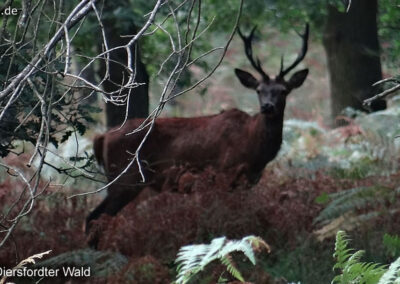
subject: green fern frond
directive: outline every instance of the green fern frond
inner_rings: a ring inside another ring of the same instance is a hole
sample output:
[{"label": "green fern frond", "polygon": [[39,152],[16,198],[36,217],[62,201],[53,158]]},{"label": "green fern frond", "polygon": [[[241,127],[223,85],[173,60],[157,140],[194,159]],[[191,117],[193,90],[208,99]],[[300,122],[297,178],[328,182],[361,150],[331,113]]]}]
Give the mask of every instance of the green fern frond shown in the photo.
[{"label": "green fern frond", "polygon": [[244,279],[240,272],[236,267],[230,255],[226,255],[226,256],[221,257],[221,263],[226,266],[228,272],[234,277],[240,281],[244,282]]},{"label": "green fern frond", "polygon": [[383,265],[373,263],[369,263],[359,262],[365,251],[357,251],[354,253],[350,253],[351,249],[348,249],[348,245],[349,241],[347,236],[344,231],[338,231],[336,236],[335,251],[334,256],[337,260],[337,263],[334,265],[334,269],[340,269],[342,274],[335,276],[332,282],[333,283],[347,284],[351,283],[364,284],[376,284],[382,276],[386,271],[386,267]]},{"label": "green fern frond", "polygon": [[366,252],[362,250],[358,250],[360,251],[357,251],[349,257],[346,263],[346,267],[348,267],[354,265],[358,263],[360,263],[360,261],[362,257],[365,253]]},{"label": "green fern frond", "polygon": [[256,261],[254,253],[255,250],[259,250],[260,247],[264,247],[269,251],[269,246],[260,238],[253,236],[249,236],[239,240],[228,240],[224,237],[213,239],[209,245],[204,244],[184,246],[179,251],[176,260],[178,274],[175,283],[180,284],[188,283],[192,277],[205,268],[210,263],[218,259],[226,266],[228,271],[232,276],[241,281],[244,281],[242,275],[235,266],[230,256],[231,252],[243,252],[246,257],[255,265]]},{"label": "green fern frond", "polygon": [[386,269],[381,265],[370,263],[364,263],[358,262],[352,264],[347,265],[345,269],[343,270],[342,274],[337,277],[338,280],[337,283],[345,284],[352,283],[376,284],[384,273],[385,273]]},{"label": "green fern frond", "polygon": [[317,223],[333,219],[343,215],[348,212],[353,211],[357,209],[363,209],[377,205],[383,203],[389,199],[391,199],[397,194],[396,191],[391,188],[382,186],[371,186],[369,187],[361,187],[353,188],[335,193],[329,194],[329,199],[332,200],[328,206],[315,218],[314,223]]},{"label": "green fern frond", "polygon": [[349,241],[348,241],[346,233],[343,231],[338,231],[336,236],[335,247],[335,251],[333,255],[337,260],[336,264],[334,265],[333,269],[344,269],[347,259],[351,256],[350,252],[352,250],[347,248],[348,244]]},{"label": "green fern frond", "polygon": [[384,265],[373,263],[361,263],[361,270],[363,271],[362,278],[365,284],[366,283],[378,283],[378,281],[382,278],[383,274],[387,271],[386,265]]}]

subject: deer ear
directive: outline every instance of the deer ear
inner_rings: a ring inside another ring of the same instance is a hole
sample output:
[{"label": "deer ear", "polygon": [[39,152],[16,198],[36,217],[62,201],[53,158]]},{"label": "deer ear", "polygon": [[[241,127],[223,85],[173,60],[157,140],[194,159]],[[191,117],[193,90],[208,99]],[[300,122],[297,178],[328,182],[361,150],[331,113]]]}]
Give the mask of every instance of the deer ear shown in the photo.
[{"label": "deer ear", "polygon": [[240,69],[235,69],[235,73],[237,77],[238,77],[240,81],[245,87],[253,89],[256,89],[258,85],[259,84],[257,80],[253,75],[248,72],[244,71]]},{"label": "deer ear", "polygon": [[301,86],[305,80],[308,74],[309,70],[307,69],[303,69],[293,74],[289,81],[288,80],[288,85],[289,85],[291,89],[297,88]]}]

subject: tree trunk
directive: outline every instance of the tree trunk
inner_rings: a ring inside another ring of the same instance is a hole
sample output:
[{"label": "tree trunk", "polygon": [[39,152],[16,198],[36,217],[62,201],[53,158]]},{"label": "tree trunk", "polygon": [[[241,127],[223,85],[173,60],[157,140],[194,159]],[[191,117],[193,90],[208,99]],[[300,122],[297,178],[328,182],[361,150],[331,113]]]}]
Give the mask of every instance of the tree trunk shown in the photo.
[{"label": "tree trunk", "polygon": [[[149,113],[149,100],[148,91],[149,77],[145,67],[141,60],[139,47],[137,47],[137,53],[132,47],[132,55],[135,55],[132,60],[136,73],[136,82],[145,84],[131,90],[128,110],[128,119],[133,118],[140,118],[147,117]],[[123,66],[127,64],[127,54],[125,49],[119,49],[110,53],[110,60],[109,64],[110,78],[103,83],[104,90],[108,92],[118,90],[121,84],[127,83],[128,74]],[[122,32],[120,26],[125,26],[113,18],[104,21],[105,31],[108,43],[110,49],[114,47],[123,45],[127,43],[130,39],[121,37],[121,34],[134,34],[137,30],[133,23],[129,23],[127,28]],[[118,106],[108,102],[106,105],[106,122],[107,128],[121,125],[125,119],[126,111],[126,106]],[[104,5],[105,11],[112,11],[111,9],[120,7],[115,2]],[[102,64],[100,73],[104,74],[106,65]],[[120,95],[127,95],[129,90],[125,89]]]},{"label": "tree trunk", "polygon": [[[364,100],[374,95],[379,91],[376,87],[372,87],[372,84],[382,78],[382,74],[380,58],[380,51],[377,32],[377,0],[352,0],[350,9],[347,13],[338,11],[334,6],[328,5],[328,13],[323,40],[324,47],[327,55],[330,80],[331,96],[331,104],[332,118],[335,119],[345,107],[349,106],[359,110],[366,110],[362,104]],[[382,110],[386,108],[386,102],[383,100],[373,102],[370,111]]]}]

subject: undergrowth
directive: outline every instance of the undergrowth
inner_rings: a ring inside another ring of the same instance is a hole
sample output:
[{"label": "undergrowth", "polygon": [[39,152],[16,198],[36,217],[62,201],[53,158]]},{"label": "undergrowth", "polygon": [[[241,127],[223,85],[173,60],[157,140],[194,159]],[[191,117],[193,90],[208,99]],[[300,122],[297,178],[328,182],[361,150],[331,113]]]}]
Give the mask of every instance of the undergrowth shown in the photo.
[{"label": "undergrowth", "polygon": [[[313,272],[320,271],[321,267],[325,268],[323,258],[327,259],[325,254],[319,255],[314,251],[313,256],[307,255],[311,250],[310,243],[302,247],[298,247],[293,251],[293,255],[302,256],[298,259],[300,262],[302,257],[309,263],[309,269],[304,270],[304,263],[294,261],[284,262],[290,258],[291,253],[285,253],[283,257],[279,256],[280,261],[275,262],[275,268],[281,269],[280,273],[285,272],[285,279],[280,278],[286,283],[317,283],[348,284],[396,284],[400,283],[400,257],[388,265],[385,265],[373,262],[364,262],[360,260],[364,257],[365,251],[351,249],[349,245],[349,238],[344,231],[337,231],[336,236],[334,254],[335,263],[328,266],[338,275],[332,276],[328,273],[323,276],[323,273],[315,275]],[[250,242],[255,240],[258,245],[264,243],[261,239],[250,236],[238,241],[227,241],[224,237],[215,239],[208,245],[194,245],[183,247],[178,254],[176,261],[178,264],[178,274],[174,283],[179,284],[193,283],[192,278],[207,267],[212,262],[218,259],[226,266],[226,270],[234,277],[242,282],[245,281],[242,275],[237,268],[230,254],[236,251],[241,251],[255,265],[254,247]],[[385,235],[383,241],[387,248],[396,251],[400,248],[400,239],[396,236]],[[267,266],[266,269],[273,273],[277,271]],[[321,252],[326,252],[330,250],[325,248]],[[306,250],[301,250],[306,247]]]},{"label": "undergrowth", "polygon": [[[357,187],[346,190],[344,190],[326,195],[326,200],[330,202],[320,213],[313,222],[318,223],[320,222],[325,223],[333,219],[344,215],[351,212],[353,215],[357,215],[357,219],[352,221],[366,221],[377,216],[382,213],[382,211],[388,212],[388,205],[394,203],[399,193],[399,189],[396,189],[384,186],[374,185],[375,186],[361,187]],[[324,196],[320,196],[317,201],[323,202]],[[368,209],[367,213],[364,210]]]},{"label": "undergrowth", "polygon": [[[348,119],[349,125],[334,129],[328,129],[314,122],[303,121],[293,119],[284,121],[284,139],[280,153],[274,164],[286,164],[297,169],[306,169],[311,170],[324,169],[329,172],[336,178],[345,178],[360,179],[375,175],[389,175],[399,170],[397,158],[400,153],[400,141],[396,138],[400,121],[400,109],[399,105],[393,105],[389,109],[371,114],[357,113],[357,117]],[[293,174],[298,174],[298,171]]]},{"label": "undergrowth", "polygon": [[323,242],[318,242],[315,238],[309,237],[305,234],[299,234],[296,244],[292,247],[285,246],[279,247],[272,247],[272,253],[262,259],[262,266],[273,278],[278,279],[283,278],[290,283],[299,283],[314,284],[329,283],[334,276],[332,269],[333,264],[332,249],[334,242],[330,240]]},{"label": "undergrowth", "polygon": [[[386,263],[389,257],[398,257],[400,252],[398,239],[393,235],[386,235],[382,244],[371,250],[386,231],[395,234],[399,231],[398,218],[398,189],[395,175],[386,176],[397,169],[396,160],[398,149],[393,139],[392,122],[397,121],[398,115],[395,111],[390,110],[372,115],[362,115],[344,129],[328,130],[313,123],[289,120],[285,125],[285,142],[279,157],[269,165],[259,183],[251,189],[231,190],[222,173],[214,172],[188,173],[193,175],[193,186],[182,193],[178,190],[169,188],[127,206],[115,217],[105,216],[99,219],[99,250],[119,251],[129,262],[120,270],[119,280],[140,274],[139,283],[162,283],[169,277],[167,264],[176,254],[178,248],[189,243],[209,242],[215,236],[225,235],[230,239],[238,239],[250,234],[259,235],[272,245],[272,254],[258,262],[263,269],[276,278],[284,277],[288,281],[314,284],[327,283],[334,278],[331,271],[333,261],[329,247],[338,229],[345,229],[354,233],[357,246],[364,245],[367,249],[366,260]],[[87,245],[82,228],[85,216],[96,201],[88,199],[64,199],[65,195],[55,189],[48,192],[47,198],[39,199],[33,215],[23,220],[15,232],[17,246],[10,242],[0,254],[0,263],[10,266],[35,252],[53,249],[54,254],[83,249]],[[5,178],[0,186],[0,200],[4,215],[24,186]],[[337,267],[340,271],[347,269],[345,260]],[[378,267],[358,264],[359,269],[369,269]],[[360,252],[351,259],[359,262]],[[220,183],[218,190],[214,189],[217,179]],[[319,243],[314,236],[321,237],[323,242]],[[15,246],[21,254],[15,257]],[[237,276],[234,266],[230,266],[231,270]],[[321,229],[318,233],[313,232],[316,228]],[[365,228],[359,224],[368,224]]]},{"label": "undergrowth", "polygon": [[334,255],[336,262],[333,268],[340,273],[333,278],[332,283],[347,284],[351,283],[358,284],[391,284],[400,283],[400,258],[392,262],[390,266],[369,262],[362,262],[361,259],[365,252],[361,250],[355,251],[349,248],[349,241],[348,237],[344,231],[338,231],[336,235],[335,251]]}]

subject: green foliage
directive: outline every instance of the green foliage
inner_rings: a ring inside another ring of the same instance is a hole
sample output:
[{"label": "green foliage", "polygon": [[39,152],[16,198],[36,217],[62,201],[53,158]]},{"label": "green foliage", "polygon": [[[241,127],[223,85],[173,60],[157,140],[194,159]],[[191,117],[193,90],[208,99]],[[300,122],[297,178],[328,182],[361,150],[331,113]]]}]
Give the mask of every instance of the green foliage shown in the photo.
[{"label": "green foliage", "polygon": [[338,231],[336,236],[335,251],[334,256],[337,261],[333,268],[339,271],[341,273],[333,278],[332,283],[348,284],[351,283],[362,283],[369,284],[378,283],[379,280],[386,271],[385,266],[373,263],[365,263],[360,261],[360,260],[364,253],[364,251],[357,251],[352,253],[352,249],[348,248],[349,241],[347,236],[344,231]]},{"label": "green foliage", "polygon": [[313,34],[317,36],[321,35],[324,22],[327,14],[327,5],[333,5],[340,11],[344,12],[347,7],[341,0],[330,0],[326,1],[308,0],[299,1],[283,0],[258,0],[245,2],[243,15],[241,20],[242,24],[248,27],[258,24],[263,27],[267,21],[270,25],[274,26],[283,31],[287,31],[291,29],[295,26],[303,25],[305,22],[309,22],[312,26]]},{"label": "green foliage", "polygon": [[331,169],[331,173],[334,177],[339,179],[341,178],[358,179],[362,179],[368,176],[370,170],[373,166],[373,160],[367,157],[364,157],[359,163],[352,166],[348,169],[344,168],[339,167],[341,166],[334,167]]},{"label": "green foliage", "polygon": [[334,276],[334,274],[332,270],[333,262],[331,249],[333,245],[333,241],[330,240],[322,243],[304,234],[298,234],[295,244],[290,247],[284,239],[280,245],[274,245],[274,249],[268,257],[261,260],[260,265],[273,277],[277,279],[283,277],[290,283],[301,283],[314,284],[329,283]]},{"label": "green foliage", "polygon": [[[345,284],[352,283],[356,284],[360,283],[367,284],[396,284],[400,283],[400,257],[390,264],[389,268],[385,268],[388,266],[374,263],[369,263],[361,262],[360,260],[364,253],[363,251],[357,251],[353,253],[351,249],[348,247],[349,243],[348,237],[344,231],[338,231],[336,235],[335,251],[334,256],[336,259],[336,264],[334,265],[334,269],[339,270],[340,274],[333,279],[332,283],[338,283]],[[386,235],[386,242],[394,243],[397,247],[399,243],[399,238],[396,238]]]},{"label": "green foliage", "polygon": [[383,237],[383,244],[385,247],[387,251],[387,254],[394,258],[400,256],[400,237],[396,235],[391,235],[386,233]]},{"label": "green foliage", "polygon": [[[345,13],[348,5],[349,1],[335,0],[320,1],[316,0],[290,1],[292,0],[256,0],[245,2],[241,23],[247,28],[256,24],[262,27],[267,22],[272,25],[285,32],[305,22],[310,22],[313,36],[317,38],[321,38],[327,13],[327,5],[335,6],[339,12]],[[384,62],[388,64],[392,69],[398,66],[400,50],[400,39],[398,31],[400,26],[400,8],[397,1],[391,0],[378,0],[379,10],[378,19],[378,31],[382,45]],[[224,2],[219,1],[219,10],[223,10]]]},{"label": "green foliage", "polygon": [[188,283],[193,277],[205,268],[209,264],[214,261],[219,259],[223,265],[225,265],[227,270],[232,276],[241,281],[244,281],[243,277],[240,272],[236,267],[231,255],[234,252],[242,252],[255,266],[256,262],[254,251],[264,247],[268,249],[268,245],[260,238],[253,236],[249,236],[239,240],[228,240],[224,237],[213,239],[210,245],[203,244],[197,245],[191,245],[183,247],[179,250],[175,263],[179,264],[177,268],[178,273],[175,283],[180,284]]},{"label": "green foliage", "polygon": [[392,68],[397,68],[399,63],[400,45],[400,38],[398,33],[400,26],[400,8],[397,1],[389,0],[379,0],[380,13],[378,19],[379,29],[379,33],[380,39],[382,43],[384,53],[383,54],[383,59],[388,66]]},{"label": "green foliage", "polygon": [[325,192],[323,193],[315,199],[315,202],[318,204],[325,204],[329,202],[330,200],[330,196]]}]

